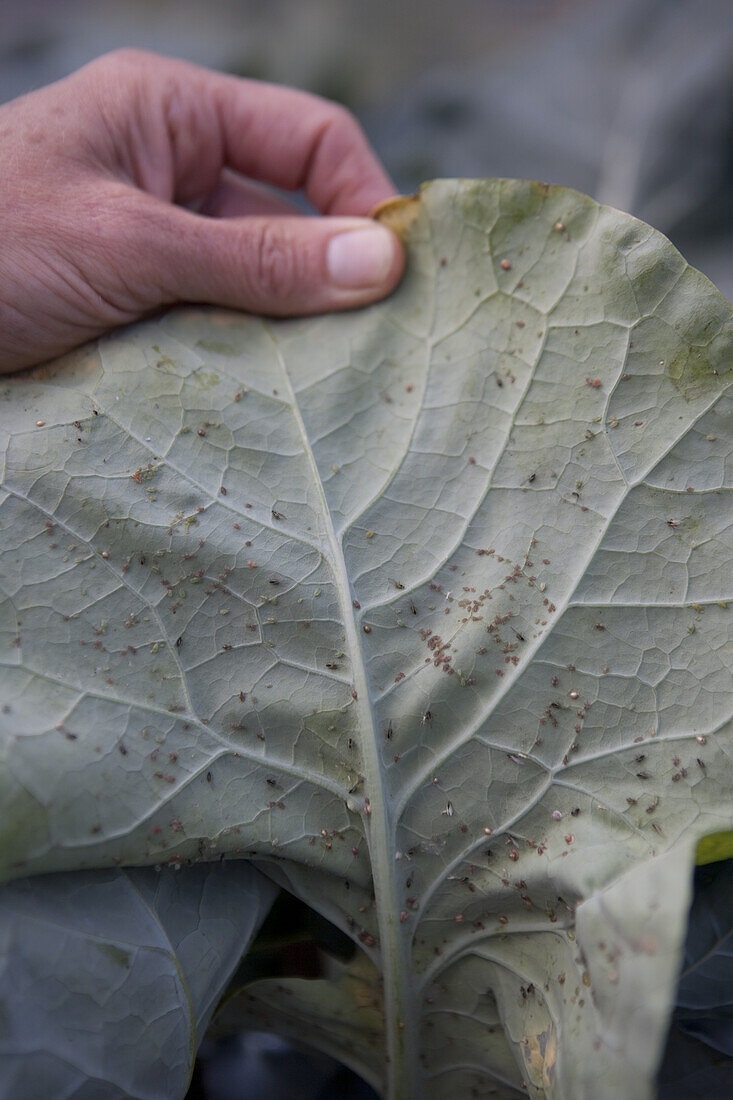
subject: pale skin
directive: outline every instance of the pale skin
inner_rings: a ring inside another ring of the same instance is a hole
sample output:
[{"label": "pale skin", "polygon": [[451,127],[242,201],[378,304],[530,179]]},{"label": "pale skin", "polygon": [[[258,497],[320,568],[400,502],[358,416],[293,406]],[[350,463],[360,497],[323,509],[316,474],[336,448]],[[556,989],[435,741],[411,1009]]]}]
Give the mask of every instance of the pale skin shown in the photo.
[{"label": "pale skin", "polygon": [[[0,374],[44,362],[111,329],[178,301],[203,302],[282,317],[356,308],[382,298],[397,286],[405,260],[397,237],[368,218],[375,205],[396,193],[355,119],[341,107],[298,90],[222,75],[188,63],[140,51],[124,50],[101,57],[61,81],[0,107]],[[262,185],[303,191],[320,216],[307,217]]]}]

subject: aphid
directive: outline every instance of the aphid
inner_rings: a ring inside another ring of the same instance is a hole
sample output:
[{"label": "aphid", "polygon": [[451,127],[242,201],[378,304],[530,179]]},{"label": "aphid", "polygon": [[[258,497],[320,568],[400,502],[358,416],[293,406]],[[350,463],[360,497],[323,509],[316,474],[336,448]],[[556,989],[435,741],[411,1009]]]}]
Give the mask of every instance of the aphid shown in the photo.
[{"label": "aphid", "polygon": [[273,508],[271,511],[272,518],[278,521],[287,518],[283,514],[277,511]]},{"label": "aphid", "polygon": [[679,525],[679,521],[672,519],[668,519],[667,521],[667,525],[671,528],[677,528]]}]

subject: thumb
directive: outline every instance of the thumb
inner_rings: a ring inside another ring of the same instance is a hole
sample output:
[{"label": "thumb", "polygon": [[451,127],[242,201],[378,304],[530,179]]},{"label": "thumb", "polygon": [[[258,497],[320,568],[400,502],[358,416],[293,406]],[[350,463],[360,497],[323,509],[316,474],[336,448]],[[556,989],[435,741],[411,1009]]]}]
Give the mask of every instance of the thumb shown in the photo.
[{"label": "thumb", "polygon": [[220,219],[203,217],[176,207],[167,208],[177,224],[146,245],[147,262],[158,266],[157,277],[152,281],[161,288],[168,299],[205,302],[273,315],[292,316],[358,307],[380,299],[396,286],[404,269],[404,254],[398,238],[388,229],[365,217],[254,216]]}]

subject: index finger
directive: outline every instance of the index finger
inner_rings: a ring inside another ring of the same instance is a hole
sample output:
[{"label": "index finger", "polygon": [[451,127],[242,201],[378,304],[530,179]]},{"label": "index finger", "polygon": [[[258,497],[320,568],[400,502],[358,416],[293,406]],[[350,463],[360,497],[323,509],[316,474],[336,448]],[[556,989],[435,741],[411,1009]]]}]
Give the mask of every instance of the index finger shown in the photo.
[{"label": "index finger", "polygon": [[226,146],[227,163],[245,175],[290,190],[302,189],[308,199],[321,213],[337,215],[367,215],[379,202],[396,194],[396,190],[353,115],[343,107],[311,94],[285,87],[211,74],[211,95],[218,101],[220,123]]},{"label": "index finger", "polygon": [[[376,204],[396,193],[394,187],[355,118],[345,108],[313,94],[278,85],[221,74],[187,62],[137,50],[123,50],[88,65],[101,78],[106,114],[114,114],[128,144],[144,147],[133,150],[133,163],[139,166],[137,184],[164,197],[163,188],[148,182],[162,173],[151,171],[151,163],[173,174],[171,196],[185,202],[201,193],[202,180],[210,184],[226,166],[252,179],[292,191],[301,189],[321,214],[367,216]],[[131,123],[128,90],[134,99]]]}]

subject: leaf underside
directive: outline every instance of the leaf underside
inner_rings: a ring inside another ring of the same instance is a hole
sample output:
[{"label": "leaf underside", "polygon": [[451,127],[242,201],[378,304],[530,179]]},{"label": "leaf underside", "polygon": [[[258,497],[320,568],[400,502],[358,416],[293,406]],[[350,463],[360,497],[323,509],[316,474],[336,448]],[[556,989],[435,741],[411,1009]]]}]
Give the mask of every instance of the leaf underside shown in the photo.
[{"label": "leaf underside", "polygon": [[[704,835],[733,829],[731,559],[731,306],[658,232],[575,192],[525,181],[439,181],[382,214],[405,238],[409,271],[393,297],[362,312],[280,322],[199,308],[181,308],[108,337],[4,387],[0,396],[0,754],[0,862],[6,879],[52,871],[245,857],[353,936],[374,973],[297,992],[303,1035],[323,1044],[324,1020],[338,1018],[354,1064],[388,1097],[651,1097],[679,969],[696,844]],[[255,995],[287,1032],[294,1018],[284,993],[260,986]]]}]

